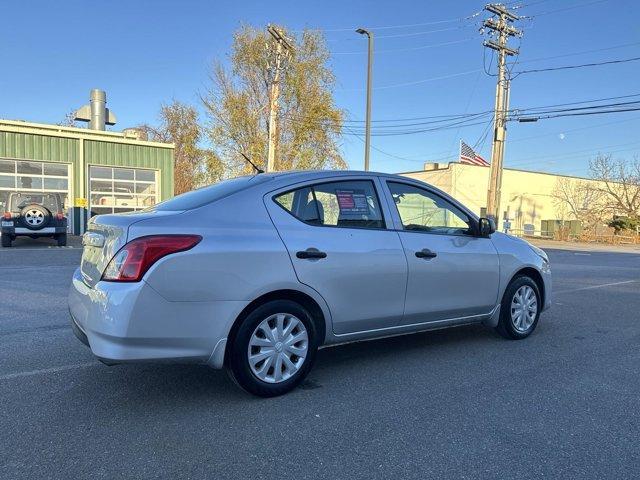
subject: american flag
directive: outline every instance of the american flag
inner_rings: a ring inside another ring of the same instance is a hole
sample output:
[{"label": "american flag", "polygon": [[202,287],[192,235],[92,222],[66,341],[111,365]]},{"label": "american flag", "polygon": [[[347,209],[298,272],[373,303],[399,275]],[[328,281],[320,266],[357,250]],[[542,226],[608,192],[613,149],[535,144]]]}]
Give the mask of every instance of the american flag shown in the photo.
[{"label": "american flag", "polygon": [[471,147],[461,140],[460,143],[460,162],[463,163],[482,166],[489,166],[490,164],[474,151]]}]

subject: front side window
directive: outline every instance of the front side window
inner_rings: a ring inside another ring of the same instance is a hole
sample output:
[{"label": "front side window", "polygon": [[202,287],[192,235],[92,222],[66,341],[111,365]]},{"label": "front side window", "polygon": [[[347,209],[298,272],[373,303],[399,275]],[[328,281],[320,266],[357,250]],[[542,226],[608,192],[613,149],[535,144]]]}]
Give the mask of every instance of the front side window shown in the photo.
[{"label": "front side window", "polygon": [[454,205],[440,197],[424,189],[411,185],[393,182],[387,182],[397,208],[404,230],[422,231],[441,234],[471,234],[471,229],[470,217]]},{"label": "front side window", "polygon": [[297,218],[309,224],[321,226],[332,226],[350,228],[363,228],[384,229],[385,225],[373,182],[365,180],[363,181],[344,181],[318,184],[277,195],[274,199],[278,204]]}]

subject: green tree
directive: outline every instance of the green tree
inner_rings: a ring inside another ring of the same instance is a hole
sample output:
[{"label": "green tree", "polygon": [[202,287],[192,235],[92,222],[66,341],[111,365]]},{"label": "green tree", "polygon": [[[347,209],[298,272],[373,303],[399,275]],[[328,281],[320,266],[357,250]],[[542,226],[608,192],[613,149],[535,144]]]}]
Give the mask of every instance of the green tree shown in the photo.
[{"label": "green tree", "polygon": [[[215,152],[226,166],[228,175],[251,172],[252,168],[241,158],[240,151],[246,154],[259,166],[266,165],[268,137],[269,99],[275,41],[266,31],[244,25],[235,33],[229,67],[215,63],[211,77],[212,85],[202,97],[209,121],[208,134]],[[296,39],[284,32],[292,40],[293,48],[281,73],[275,165],[276,170],[338,168],[346,168],[346,164],[338,151],[343,112],[335,106],[333,95],[335,77],[328,66],[329,54],[322,34],[314,31],[306,31]]]},{"label": "green tree", "polygon": [[171,143],[175,144],[174,157],[174,194],[180,194],[206,184],[213,183],[223,177],[223,165],[213,151],[200,147],[204,133],[199,121],[198,111],[192,106],[175,100],[168,104],[162,104],[160,112],[160,124],[156,127],[145,125],[138,127],[145,132],[150,140]]}]

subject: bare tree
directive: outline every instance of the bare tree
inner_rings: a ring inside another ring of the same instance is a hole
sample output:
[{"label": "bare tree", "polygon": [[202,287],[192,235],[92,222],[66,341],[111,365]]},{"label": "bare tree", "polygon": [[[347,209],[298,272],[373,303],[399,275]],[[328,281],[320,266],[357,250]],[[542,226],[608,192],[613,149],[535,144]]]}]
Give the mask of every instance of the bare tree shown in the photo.
[{"label": "bare tree", "polygon": [[564,219],[569,218],[579,220],[585,229],[592,229],[607,222],[610,215],[609,210],[609,206],[606,200],[606,196],[598,187],[596,182],[563,177],[557,179],[554,189],[552,193],[553,201],[557,211]]},{"label": "bare tree", "polygon": [[640,219],[640,160],[636,156],[632,161],[613,160],[611,155],[599,155],[589,163],[592,177],[599,182],[598,190],[606,196],[608,206],[613,213],[627,217],[634,220]]},{"label": "bare tree", "polygon": [[59,126],[74,127],[80,128],[81,127],[75,119],[76,110],[71,110],[70,111],[66,113],[64,119],[58,123]]}]

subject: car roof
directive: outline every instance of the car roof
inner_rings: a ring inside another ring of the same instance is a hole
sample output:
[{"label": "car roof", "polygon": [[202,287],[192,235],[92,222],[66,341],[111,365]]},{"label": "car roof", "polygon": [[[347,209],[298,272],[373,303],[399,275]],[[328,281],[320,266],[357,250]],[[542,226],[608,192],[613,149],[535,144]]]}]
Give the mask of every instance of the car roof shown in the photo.
[{"label": "car roof", "polygon": [[265,173],[259,174],[278,180],[293,182],[300,182],[310,180],[320,179],[328,177],[353,176],[381,176],[398,178],[397,175],[379,172],[352,170],[293,170],[295,171],[279,172]]}]

